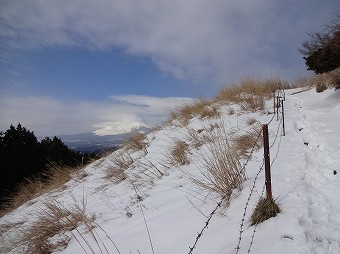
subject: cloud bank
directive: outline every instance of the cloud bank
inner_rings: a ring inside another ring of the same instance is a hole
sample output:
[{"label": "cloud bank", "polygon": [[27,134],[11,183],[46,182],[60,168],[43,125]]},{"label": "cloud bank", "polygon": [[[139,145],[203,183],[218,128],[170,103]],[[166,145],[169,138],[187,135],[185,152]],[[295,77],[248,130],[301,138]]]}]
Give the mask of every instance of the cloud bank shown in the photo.
[{"label": "cloud bank", "polygon": [[99,135],[117,134],[125,131],[136,125],[146,125],[151,127],[156,124],[160,124],[167,119],[169,111],[175,107],[191,101],[193,99],[187,98],[162,98],[146,96],[128,95],[114,96],[109,100],[103,103],[84,101],[66,103],[49,97],[20,97],[0,96],[0,130],[4,131],[8,129],[11,122],[15,126],[19,121],[24,126],[33,131],[40,136],[46,136],[68,134],[77,134],[91,131]]},{"label": "cloud bank", "polygon": [[188,79],[192,81],[222,83],[245,74],[279,74],[285,76],[293,76],[304,69],[301,58],[296,49],[305,37],[305,33],[328,21],[324,17],[330,17],[336,8],[337,1],[327,1],[305,0],[298,1],[244,0],[174,0],[170,1],[156,0],[135,1],[131,0],[57,0],[17,0],[15,1],[2,1],[0,11],[0,36],[2,53],[15,49],[22,50],[50,47],[65,47],[88,48],[94,50],[108,50],[116,47],[131,55],[148,57],[159,69],[180,79]]}]

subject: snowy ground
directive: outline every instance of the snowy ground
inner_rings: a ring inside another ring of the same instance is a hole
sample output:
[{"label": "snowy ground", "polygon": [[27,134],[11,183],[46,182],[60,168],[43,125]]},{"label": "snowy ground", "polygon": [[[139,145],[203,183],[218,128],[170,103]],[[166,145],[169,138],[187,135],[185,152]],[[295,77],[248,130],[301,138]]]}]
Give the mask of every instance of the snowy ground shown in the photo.
[{"label": "snowy ground", "polygon": [[[147,155],[143,151],[129,152],[129,157],[123,157],[131,164],[127,172],[129,178],[118,184],[105,177],[119,151],[88,166],[84,171],[89,175],[83,178],[78,176],[66,184],[67,188],[45,195],[22,206],[18,209],[0,219],[0,252],[24,253],[23,249],[18,246],[10,251],[6,249],[17,236],[19,231],[34,222],[41,211],[42,203],[53,199],[68,208],[75,203],[86,203],[86,213],[97,215],[95,222],[98,226],[94,229],[99,245],[82,226],[68,234],[71,239],[66,249],[56,251],[62,253],[93,253],[106,253],[105,246],[109,253],[152,253],[171,254],[188,253],[195,242],[196,238],[220,200],[218,194],[208,193],[194,185],[186,176],[185,172],[198,176],[201,165],[198,154],[207,147],[195,148],[188,137],[188,129],[195,130],[202,139],[212,131],[212,126],[224,124],[229,133],[238,133],[250,128],[246,123],[249,118],[255,118],[262,123],[270,122],[269,126],[271,150],[273,195],[279,204],[282,211],[279,215],[256,226],[251,226],[249,219],[257,201],[263,193],[264,179],[263,171],[255,178],[263,163],[263,153],[262,148],[254,153],[246,168],[247,178],[241,191],[235,191],[229,207],[219,208],[198,240],[193,253],[257,253],[262,254],[283,253],[320,254],[325,253],[336,254],[340,253],[340,195],[337,189],[340,185],[340,137],[337,132],[340,125],[340,93],[330,89],[318,95],[314,90],[291,94],[299,90],[290,90],[286,92],[285,111],[285,125],[286,135],[282,136],[282,120],[278,120],[272,115],[261,112],[229,115],[230,108],[226,106],[219,108],[223,112],[222,119],[207,120],[192,119],[186,128],[174,123],[148,135]],[[170,165],[168,154],[176,139],[186,140],[190,146],[190,164],[178,167]],[[267,107],[270,112],[272,102],[268,102]],[[234,107],[236,113],[240,113],[238,108]],[[118,252],[111,241],[118,247]],[[240,226],[244,218],[244,226]]]}]

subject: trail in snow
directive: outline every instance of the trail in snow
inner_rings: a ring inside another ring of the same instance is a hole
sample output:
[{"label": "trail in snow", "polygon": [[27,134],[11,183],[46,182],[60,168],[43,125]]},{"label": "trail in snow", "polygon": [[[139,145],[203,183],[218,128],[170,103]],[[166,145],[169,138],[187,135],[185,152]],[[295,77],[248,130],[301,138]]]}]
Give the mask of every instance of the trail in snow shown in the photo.
[{"label": "trail in snow", "polygon": [[[303,214],[299,217],[299,223],[304,229],[306,240],[306,244],[312,253],[340,253],[340,206],[339,191],[340,183],[339,178],[336,174],[340,169],[340,144],[337,131],[340,124],[339,114],[340,104],[336,103],[337,98],[326,97],[329,91],[324,94],[319,95],[309,92],[306,95],[298,94],[292,97],[295,102],[295,110],[294,115],[296,119],[296,128],[299,133],[300,141],[298,144],[301,148],[303,152],[303,157],[299,168],[301,180],[301,195],[305,196],[303,201],[306,202],[306,209]],[[318,97],[324,99],[320,101]]]}]

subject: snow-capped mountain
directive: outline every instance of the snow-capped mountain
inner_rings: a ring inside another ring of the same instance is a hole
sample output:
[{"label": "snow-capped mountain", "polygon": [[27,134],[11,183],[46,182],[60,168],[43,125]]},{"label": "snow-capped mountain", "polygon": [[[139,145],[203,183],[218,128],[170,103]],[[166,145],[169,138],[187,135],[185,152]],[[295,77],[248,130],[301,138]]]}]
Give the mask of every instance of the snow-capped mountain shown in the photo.
[{"label": "snow-capped mountain", "polygon": [[[125,127],[120,129],[119,134],[103,135],[97,135],[96,132],[91,132],[78,134],[68,135],[61,135],[59,136],[66,145],[72,149],[76,151],[83,152],[92,152],[99,153],[105,150],[109,150],[118,148],[129,136],[135,132],[139,132],[145,134],[149,133],[150,129],[144,125],[140,125],[135,124],[128,127],[130,128]],[[125,132],[122,131],[125,130]]]}]

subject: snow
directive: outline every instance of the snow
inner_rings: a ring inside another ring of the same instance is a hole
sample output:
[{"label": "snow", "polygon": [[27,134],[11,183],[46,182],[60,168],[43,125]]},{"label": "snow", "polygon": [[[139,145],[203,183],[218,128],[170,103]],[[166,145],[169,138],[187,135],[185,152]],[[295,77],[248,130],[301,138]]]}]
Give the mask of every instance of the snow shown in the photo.
[{"label": "snow", "polygon": [[[117,126],[106,126],[94,131],[93,130],[93,134],[100,136],[112,135],[116,135],[128,133],[139,129],[143,127],[148,128],[150,127],[146,124],[142,122],[124,122],[124,121],[120,123],[121,125],[121,127]],[[110,125],[110,123],[106,123],[104,124]]]},{"label": "snow", "polygon": [[[274,253],[329,254],[340,254],[340,198],[337,189],[340,185],[340,138],[337,132],[340,125],[340,91],[328,90],[318,95],[313,89],[299,93],[295,90],[286,90],[285,111],[285,125],[286,135],[282,136],[282,122],[266,112],[243,113],[236,105],[221,105],[222,119],[201,119],[193,118],[188,125],[184,127],[176,121],[147,136],[148,145],[146,154],[142,151],[131,151],[120,150],[87,166],[84,170],[89,176],[82,178],[76,175],[63,190],[51,192],[25,204],[0,219],[0,234],[0,252],[4,252],[5,246],[18,237],[19,232],[37,219],[44,202],[53,199],[66,207],[76,203],[86,205],[86,213],[96,215],[94,231],[104,254],[106,246],[109,253],[117,253],[114,243],[121,253],[188,253],[207,220],[221,198],[218,194],[208,192],[198,187],[188,178],[188,174],[199,177],[201,164],[199,155],[208,148],[204,145],[195,148],[188,137],[188,129],[199,130],[199,136],[203,138],[213,131],[211,126],[222,125],[231,133],[239,133],[247,131],[250,127],[246,123],[249,118],[254,118],[263,123],[269,123],[270,142],[272,146],[270,152],[273,195],[282,210],[277,216],[255,226],[251,226],[250,217],[258,199],[264,194],[264,171],[258,173],[263,163],[263,149],[254,152],[252,158],[245,166],[247,177],[242,189],[234,191],[229,206],[223,206],[212,216],[208,226],[198,240],[193,253],[251,253],[268,254]],[[71,233],[66,233],[71,239],[67,247],[55,252],[62,253],[91,253],[90,245],[94,253],[102,253],[88,231],[81,225]],[[133,161],[127,171],[128,178],[117,184],[105,177],[115,158],[127,156],[127,152]],[[189,155],[190,165],[174,166],[170,163],[168,154],[176,139],[188,142],[191,150]],[[6,249],[6,253],[25,253],[19,245],[10,250]],[[272,111],[272,101],[267,101],[267,112]],[[230,107],[234,107],[236,115],[228,115]],[[246,206],[244,226],[240,227]],[[241,237],[240,248],[237,252],[239,237]],[[250,200],[246,207],[249,196]]]}]

